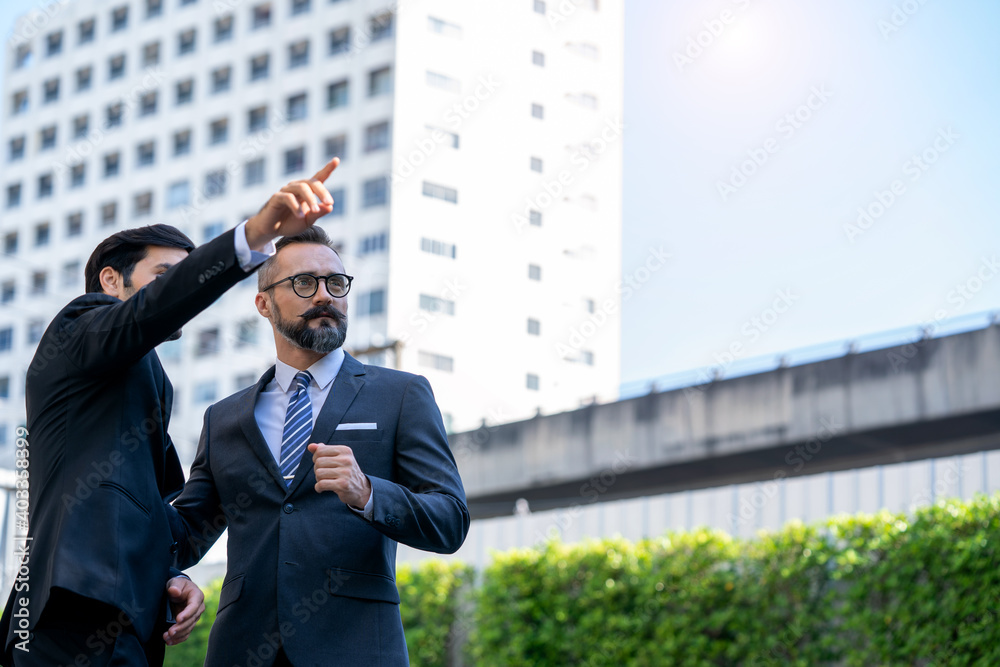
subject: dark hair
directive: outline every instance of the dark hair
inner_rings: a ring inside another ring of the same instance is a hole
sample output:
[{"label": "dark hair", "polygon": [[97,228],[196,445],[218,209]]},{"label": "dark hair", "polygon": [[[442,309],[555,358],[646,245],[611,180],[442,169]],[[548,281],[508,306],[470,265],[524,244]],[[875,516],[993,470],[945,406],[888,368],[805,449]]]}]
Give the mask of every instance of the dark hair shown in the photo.
[{"label": "dark hair", "polygon": [[276,258],[281,249],[287,246],[295,244],[315,244],[329,247],[339,258],[339,253],[325,231],[320,227],[313,225],[301,233],[293,236],[286,236],[277,241],[275,245],[276,253],[260,265],[257,273],[258,291],[263,291],[263,288],[274,282],[274,277]]},{"label": "dark hair", "polygon": [[87,263],[85,270],[86,289],[88,293],[98,293],[103,291],[100,282],[100,272],[107,266],[122,274],[125,286],[130,286],[132,273],[136,264],[146,257],[150,246],[178,248],[190,253],[195,247],[192,241],[184,234],[173,226],[161,224],[119,231],[100,243],[94,250]]}]

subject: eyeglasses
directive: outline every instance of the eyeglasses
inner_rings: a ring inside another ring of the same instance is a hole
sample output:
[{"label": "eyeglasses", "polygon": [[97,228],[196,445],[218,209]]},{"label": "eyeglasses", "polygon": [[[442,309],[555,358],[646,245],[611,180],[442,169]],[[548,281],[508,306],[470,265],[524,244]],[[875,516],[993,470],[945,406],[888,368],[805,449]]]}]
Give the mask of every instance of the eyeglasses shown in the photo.
[{"label": "eyeglasses", "polygon": [[304,273],[284,278],[260,290],[266,291],[286,281],[291,281],[293,291],[301,298],[311,298],[317,293],[320,279],[324,280],[328,291],[332,297],[343,297],[347,295],[354,277],[344,274],[334,274],[327,276],[316,276]]}]

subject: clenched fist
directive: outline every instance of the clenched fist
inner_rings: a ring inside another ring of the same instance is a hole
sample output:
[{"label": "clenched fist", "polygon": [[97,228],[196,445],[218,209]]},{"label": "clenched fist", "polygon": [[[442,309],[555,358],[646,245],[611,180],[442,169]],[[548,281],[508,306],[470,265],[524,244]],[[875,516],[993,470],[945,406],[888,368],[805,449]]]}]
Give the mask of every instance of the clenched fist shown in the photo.
[{"label": "clenched fist", "polygon": [[363,510],[371,495],[371,485],[366,475],[361,471],[350,447],[341,445],[329,445],[312,443],[306,448],[312,453],[315,473],[317,481],[315,488],[317,492],[331,491],[337,494],[341,501],[357,510]]}]

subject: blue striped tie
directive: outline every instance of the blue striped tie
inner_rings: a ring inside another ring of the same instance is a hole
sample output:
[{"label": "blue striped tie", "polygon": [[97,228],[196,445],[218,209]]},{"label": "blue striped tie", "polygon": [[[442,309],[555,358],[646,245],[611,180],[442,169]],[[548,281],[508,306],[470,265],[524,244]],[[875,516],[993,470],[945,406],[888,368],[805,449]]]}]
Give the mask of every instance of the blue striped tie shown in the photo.
[{"label": "blue striped tie", "polygon": [[308,393],[311,376],[306,370],[295,374],[296,391],[289,403],[287,408],[280,455],[280,471],[289,486],[294,477],[294,473],[309,440],[313,426],[311,404]]}]

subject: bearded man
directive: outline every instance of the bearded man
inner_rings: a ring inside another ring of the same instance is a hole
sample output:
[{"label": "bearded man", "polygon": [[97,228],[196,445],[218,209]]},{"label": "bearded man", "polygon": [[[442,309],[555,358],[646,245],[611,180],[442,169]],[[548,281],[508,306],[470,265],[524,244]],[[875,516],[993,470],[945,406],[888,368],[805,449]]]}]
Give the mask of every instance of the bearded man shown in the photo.
[{"label": "bearded man", "polygon": [[342,350],[347,330],[347,296],[353,281],[326,234],[316,226],[301,234],[279,240],[275,254],[260,267],[255,306],[273,327],[278,362],[254,385],[223,400],[207,409],[199,449],[184,491],[173,504],[172,527],[179,546],[179,565],[186,568],[199,560],[228,526],[228,568],[220,594],[218,613],[210,638],[206,666],[265,666],[408,665],[395,579],[396,543],[438,553],[453,553],[463,544],[470,522],[464,491],[430,385],[424,377],[360,363]]}]

